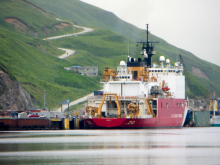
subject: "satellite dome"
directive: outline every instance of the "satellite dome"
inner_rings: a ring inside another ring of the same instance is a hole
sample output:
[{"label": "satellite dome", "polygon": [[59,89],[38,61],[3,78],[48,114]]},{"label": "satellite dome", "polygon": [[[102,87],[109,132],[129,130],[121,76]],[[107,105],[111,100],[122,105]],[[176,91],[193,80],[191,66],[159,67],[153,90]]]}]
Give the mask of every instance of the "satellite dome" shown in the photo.
[{"label": "satellite dome", "polygon": [[160,56],[159,60],[161,61],[159,62],[164,62],[165,61],[165,57],[164,56]]},{"label": "satellite dome", "polygon": [[175,62],[175,67],[179,66],[178,65],[178,62]]},{"label": "satellite dome", "polygon": [[126,66],[126,65],[125,61],[120,61],[120,66]]},{"label": "satellite dome", "polygon": [[166,61],[167,64],[170,64],[170,60],[168,58]]}]

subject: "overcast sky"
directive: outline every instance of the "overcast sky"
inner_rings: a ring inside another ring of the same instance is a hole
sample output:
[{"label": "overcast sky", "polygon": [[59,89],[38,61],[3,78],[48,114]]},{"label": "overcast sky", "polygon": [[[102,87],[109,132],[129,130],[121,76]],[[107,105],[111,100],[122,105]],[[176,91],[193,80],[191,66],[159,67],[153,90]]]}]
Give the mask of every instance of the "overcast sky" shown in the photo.
[{"label": "overcast sky", "polygon": [[82,0],[82,1],[112,12],[116,15],[123,20],[132,24],[142,29],[146,29],[146,23],[149,23],[150,32],[155,35],[165,40],[176,47],[181,48],[188,51],[192,53],[200,58],[220,66],[220,50],[219,52],[220,44],[220,0]]}]

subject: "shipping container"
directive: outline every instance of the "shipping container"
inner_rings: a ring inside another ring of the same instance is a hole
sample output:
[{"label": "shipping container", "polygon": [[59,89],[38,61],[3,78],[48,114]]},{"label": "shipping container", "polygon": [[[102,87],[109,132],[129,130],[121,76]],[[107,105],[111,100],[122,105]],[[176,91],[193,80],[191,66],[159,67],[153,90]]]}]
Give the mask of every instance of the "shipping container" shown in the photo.
[{"label": "shipping container", "polygon": [[190,120],[191,126],[198,127],[210,127],[210,111],[191,111]]}]

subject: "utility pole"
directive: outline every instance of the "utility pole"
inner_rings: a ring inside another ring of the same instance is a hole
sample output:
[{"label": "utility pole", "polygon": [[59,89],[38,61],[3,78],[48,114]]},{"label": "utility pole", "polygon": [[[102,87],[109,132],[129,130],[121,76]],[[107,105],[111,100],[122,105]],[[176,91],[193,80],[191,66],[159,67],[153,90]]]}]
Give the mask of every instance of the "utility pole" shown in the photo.
[{"label": "utility pole", "polygon": [[46,90],[44,90],[44,110],[45,110],[46,98]]}]

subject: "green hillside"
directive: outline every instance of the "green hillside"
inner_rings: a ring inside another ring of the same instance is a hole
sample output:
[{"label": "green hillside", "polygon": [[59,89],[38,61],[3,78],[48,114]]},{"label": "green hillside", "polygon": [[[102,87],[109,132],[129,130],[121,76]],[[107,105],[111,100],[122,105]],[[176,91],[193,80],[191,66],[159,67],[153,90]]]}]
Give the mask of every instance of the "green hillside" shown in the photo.
[{"label": "green hillside", "polygon": [[18,32],[27,36],[43,38],[48,37],[70,33],[81,31],[81,29],[77,28],[73,31],[73,27],[70,23],[61,21],[57,21],[55,15],[51,13],[49,13],[38,7],[26,2],[27,1],[17,0],[1,0],[0,3],[0,24],[1,26],[6,28],[9,30]]},{"label": "green hillside", "polygon": [[[91,33],[86,34],[75,37],[68,37],[62,38],[58,40],[51,40],[50,43],[55,46],[60,46],[65,48],[77,50],[73,57],[72,55],[65,60],[67,60],[71,62],[75,65],[89,66],[93,65],[94,66],[99,66],[99,72],[101,75],[103,71],[106,66],[107,66],[111,68],[116,67],[118,66],[120,61],[122,60],[126,60],[127,59],[128,49],[128,45],[122,42],[125,38],[124,36],[116,34],[113,32],[108,30],[100,29],[102,30],[97,30]],[[131,43],[130,49],[134,49],[130,52],[134,55],[138,53],[135,46],[135,41],[131,39],[127,38],[125,39],[130,43]]]},{"label": "green hillside", "polygon": [[120,19],[115,15],[112,13],[96,7],[85,3],[78,0],[67,0],[63,1],[59,0],[26,0],[42,8],[47,11],[54,13],[60,18],[63,19],[67,19],[72,21],[76,24],[92,28],[96,26],[96,27],[104,29],[109,29],[118,33],[124,34],[125,35],[131,38],[138,39],[141,37],[143,38],[141,39],[145,39],[145,35],[146,33],[142,30]]},{"label": "green hillside", "polygon": [[[27,12],[26,7],[32,8],[32,6],[27,6],[25,2],[17,0],[19,1],[0,1],[0,7],[4,6],[7,10],[4,11],[4,17],[1,14],[1,21],[3,22],[0,26],[0,59],[1,63],[7,67],[9,71],[13,74],[20,83],[31,95],[31,96],[37,100],[40,107],[44,106],[43,105],[43,93],[46,89],[46,107],[51,108],[57,107],[60,105],[60,101],[69,99],[70,100],[74,100],[91,92],[95,90],[100,88],[99,81],[100,78],[91,78],[70,72],[63,69],[66,66],[71,66],[73,63],[63,60],[59,59],[55,56],[59,54],[61,55],[64,51],[58,50],[56,46],[51,45],[48,41],[44,41],[40,38],[32,37],[32,35],[26,34],[16,29],[5,21],[4,18],[12,17],[21,20],[20,15],[24,16],[23,12]],[[46,23],[51,21],[51,24],[58,22],[56,21],[53,22],[54,18],[50,18],[44,15],[38,10],[34,11],[34,9],[29,9],[29,15],[33,14],[32,11],[40,18],[41,16],[48,21],[42,23],[41,21],[37,21],[31,20],[31,16],[30,16],[22,21],[28,27],[33,27],[34,30],[40,34],[42,27],[34,26],[29,25],[29,24],[45,26],[48,25]],[[54,31],[54,35],[64,34],[62,33],[66,31]],[[16,8],[22,9],[22,5],[24,5],[24,10],[17,11]],[[18,11],[20,14],[17,14]],[[28,22],[28,18],[30,19]]]}]

